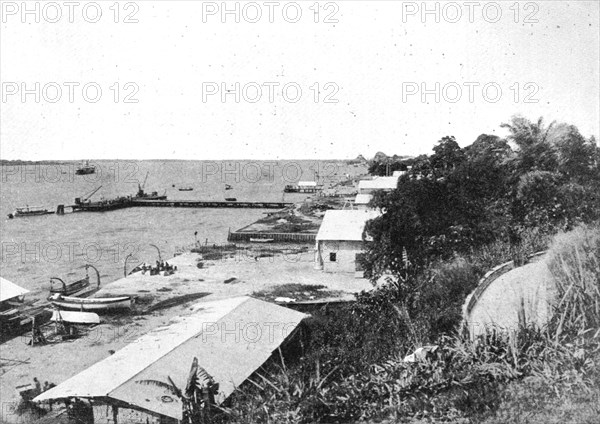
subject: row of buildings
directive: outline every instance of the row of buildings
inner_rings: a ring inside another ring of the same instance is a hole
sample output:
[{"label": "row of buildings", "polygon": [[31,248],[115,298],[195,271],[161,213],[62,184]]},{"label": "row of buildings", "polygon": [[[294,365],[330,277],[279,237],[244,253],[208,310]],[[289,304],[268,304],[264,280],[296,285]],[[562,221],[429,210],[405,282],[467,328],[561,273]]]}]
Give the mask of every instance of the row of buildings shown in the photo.
[{"label": "row of buildings", "polygon": [[[192,358],[197,358],[202,367],[219,386],[214,402],[221,404],[264,363],[276,353],[297,343],[302,321],[309,315],[274,304],[249,297],[237,297],[198,303],[191,308],[191,313],[174,319],[168,324],[153,330],[113,354],[36,397],[35,402],[83,402],[90,412],[86,423],[143,422],[161,424],[181,422],[184,401],[174,390],[164,389],[169,385],[185,389]],[[368,221],[380,216],[381,212],[367,207],[374,190],[390,191],[397,187],[398,176],[376,178],[359,182],[357,200],[364,199],[362,204],[356,201],[352,209],[326,211],[316,237],[315,256],[315,269],[333,273],[349,273],[358,278],[363,278],[360,258],[363,254],[364,240],[370,240],[364,229]]]},{"label": "row of buildings", "polygon": [[381,191],[388,192],[397,188],[398,180],[403,171],[395,171],[393,176],[384,176],[358,181],[358,190],[351,209],[337,210],[329,210],[325,213],[323,221],[316,237],[315,258],[315,268],[328,272],[354,273],[357,278],[363,278],[363,270],[361,266],[360,258],[363,254],[363,240],[369,240],[369,234],[363,234],[367,221],[377,217],[382,213],[369,207],[374,191]]}]

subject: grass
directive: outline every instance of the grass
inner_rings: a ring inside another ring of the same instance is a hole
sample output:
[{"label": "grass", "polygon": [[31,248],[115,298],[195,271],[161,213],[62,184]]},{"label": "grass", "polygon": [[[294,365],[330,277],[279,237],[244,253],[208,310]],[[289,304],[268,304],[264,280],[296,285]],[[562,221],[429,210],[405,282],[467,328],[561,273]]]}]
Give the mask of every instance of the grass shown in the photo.
[{"label": "grass", "polygon": [[[514,333],[490,332],[472,341],[458,332],[462,302],[486,270],[515,256],[515,250],[498,242],[471,255],[433,264],[425,272],[409,277],[417,288],[416,292],[404,291],[403,297],[397,297],[396,287],[381,288],[359,295],[355,304],[323,315],[316,314],[307,322],[309,337],[304,356],[297,365],[273,368],[259,378],[259,386],[242,386],[230,405],[228,422],[243,423],[274,422],[390,422],[431,423],[444,422],[497,424],[502,423],[596,423],[600,414],[600,294],[599,287],[600,229],[596,227],[580,227],[576,231],[558,235],[552,243],[548,255],[549,265],[557,281],[557,304],[550,323],[542,328],[524,324]],[[402,359],[418,345],[435,343],[439,347],[435,354],[418,363],[406,363]],[[544,248],[541,238],[525,242],[516,258]],[[292,297],[295,292],[307,288],[292,285],[280,289],[275,295]]]},{"label": "grass", "polygon": [[259,291],[253,293],[253,296],[265,300],[272,301],[279,297],[286,297],[294,299],[297,301],[305,301],[329,298],[339,295],[339,292],[326,290],[326,286],[322,285],[308,285],[293,283],[278,286],[270,290]]}]

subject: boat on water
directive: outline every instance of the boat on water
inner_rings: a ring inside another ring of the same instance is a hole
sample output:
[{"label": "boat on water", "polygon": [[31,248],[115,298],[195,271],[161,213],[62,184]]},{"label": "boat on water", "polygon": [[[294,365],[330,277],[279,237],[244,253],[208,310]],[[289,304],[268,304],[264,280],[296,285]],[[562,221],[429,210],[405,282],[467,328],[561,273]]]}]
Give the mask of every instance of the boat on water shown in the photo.
[{"label": "boat on water", "polygon": [[228,197],[230,198],[225,198],[225,201],[237,201],[237,199],[235,198]]},{"label": "boat on water", "polygon": [[74,203],[71,207],[73,212],[102,212],[125,208],[134,205],[131,196],[125,197],[121,196],[113,199],[102,199],[99,201],[90,201],[91,196],[97,192],[102,186],[101,185],[83,198],[75,198]]},{"label": "boat on water", "polygon": [[21,217],[41,216],[42,215],[54,214],[54,212],[42,207],[38,206],[27,206],[18,208],[11,214],[8,214],[8,218],[11,219]]},{"label": "boat on water", "polygon": [[189,187],[181,187],[177,190],[182,191],[193,191],[193,188],[188,186]]},{"label": "boat on water", "polygon": [[320,185],[315,182],[309,181],[301,181],[296,185],[286,185],[284,188],[284,193],[320,193],[323,189],[323,185]]},{"label": "boat on water", "polygon": [[138,183],[138,191],[134,197],[135,200],[166,200],[167,198],[166,194],[160,195],[159,195],[157,191],[154,191],[149,194],[144,191],[145,186],[148,176],[149,173],[147,172],[146,176],[143,183],[141,184]]},{"label": "boat on water", "polygon": [[96,168],[94,165],[90,165],[88,160],[77,168],[75,172],[78,175],[83,175],[94,174],[96,170]]},{"label": "boat on water", "polygon": [[225,184],[225,190],[232,190],[233,188],[231,185],[227,184]]},{"label": "boat on water", "polygon": [[85,311],[105,312],[123,309],[130,309],[133,303],[133,298],[130,296],[126,296],[107,298],[84,298],[64,296],[60,294],[54,294],[47,298],[52,304],[60,309],[68,310]]},{"label": "boat on water", "polygon": [[73,212],[99,212],[110,211],[125,208],[132,206],[132,201],[130,197],[119,197],[107,200],[103,199],[99,201],[94,202],[90,201],[82,201],[78,198],[75,199],[75,203],[72,207]]}]

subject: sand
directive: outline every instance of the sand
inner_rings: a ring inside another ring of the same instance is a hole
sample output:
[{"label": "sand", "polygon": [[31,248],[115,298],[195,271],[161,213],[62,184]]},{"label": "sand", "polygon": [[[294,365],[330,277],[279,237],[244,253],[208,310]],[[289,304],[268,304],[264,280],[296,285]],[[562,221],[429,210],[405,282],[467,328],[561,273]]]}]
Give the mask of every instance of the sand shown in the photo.
[{"label": "sand", "polygon": [[[128,294],[140,297],[135,307],[139,311],[157,309],[142,315],[120,315],[112,317],[101,316],[101,324],[79,339],[36,346],[28,346],[29,337],[24,336],[15,338],[0,345],[0,355],[3,359],[0,378],[0,390],[3,406],[1,419],[7,422],[23,422],[23,418],[11,412],[19,398],[14,387],[32,382],[33,378],[58,384],[103,359],[154,328],[168,323],[171,318],[190,313],[190,305],[200,302],[251,294],[285,284],[324,285],[326,294],[331,292],[331,297],[325,296],[321,300],[350,300],[354,298],[353,293],[372,289],[372,285],[365,279],[357,279],[348,274],[329,274],[313,269],[314,253],[310,250],[298,255],[284,255],[278,254],[273,257],[258,257],[256,252],[235,252],[234,257],[204,262],[198,253],[186,253],[167,261],[179,268],[175,274],[168,276],[134,274],[105,285],[94,297]],[[177,299],[174,306],[159,308],[173,298]],[[27,363],[10,364],[4,359],[16,359]],[[203,262],[203,269],[197,267],[198,261]]]}]

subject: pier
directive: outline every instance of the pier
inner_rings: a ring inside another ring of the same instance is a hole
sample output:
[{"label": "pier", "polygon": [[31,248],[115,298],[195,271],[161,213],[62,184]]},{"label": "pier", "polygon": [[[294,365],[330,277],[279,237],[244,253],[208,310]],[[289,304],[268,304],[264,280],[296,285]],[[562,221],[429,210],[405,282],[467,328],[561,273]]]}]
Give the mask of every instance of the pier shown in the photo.
[{"label": "pier", "polygon": [[288,207],[293,206],[293,203],[275,202],[251,202],[229,201],[197,201],[175,200],[144,200],[132,199],[130,207],[173,207],[196,208],[242,208],[275,209],[282,209]]}]

